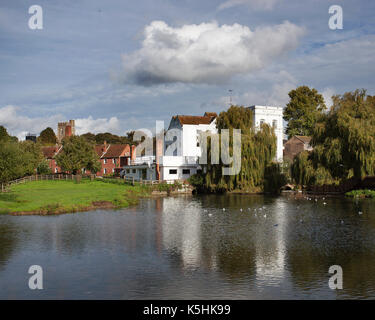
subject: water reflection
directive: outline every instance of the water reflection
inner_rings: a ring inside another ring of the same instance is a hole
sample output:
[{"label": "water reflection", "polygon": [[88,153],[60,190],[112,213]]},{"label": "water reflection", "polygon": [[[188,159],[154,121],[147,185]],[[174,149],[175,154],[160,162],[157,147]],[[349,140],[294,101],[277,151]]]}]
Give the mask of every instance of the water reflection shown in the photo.
[{"label": "water reflection", "polygon": [[[196,197],[184,196],[142,200],[139,206],[118,211],[98,211],[49,217],[20,217],[0,216],[0,282],[5,290],[0,291],[0,298],[153,298],[157,299],[210,298],[237,298],[241,299],[266,298],[375,298],[375,235],[374,200],[355,201],[339,198],[309,200],[292,196],[272,197],[236,195],[210,195]],[[43,266],[46,276],[46,290],[35,294],[26,289],[27,269],[31,264],[39,264]],[[333,291],[328,288],[328,267],[334,264],[341,265],[344,271],[344,291]]]}]

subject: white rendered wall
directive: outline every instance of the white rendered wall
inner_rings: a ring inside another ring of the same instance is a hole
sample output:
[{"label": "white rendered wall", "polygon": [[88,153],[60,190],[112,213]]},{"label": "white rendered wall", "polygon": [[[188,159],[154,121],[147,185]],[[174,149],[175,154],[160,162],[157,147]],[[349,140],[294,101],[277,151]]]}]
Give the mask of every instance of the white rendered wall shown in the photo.
[{"label": "white rendered wall", "polygon": [[282,161],[283,157],[283,108],[274,106],[252,106],[249,108],[253,111],[254,119],[254,126],[259,129],[261,120],[262,120],[266,123],[272,127],[273,125],[273,121],[276,120],[277,124],[275,129],[275,133],[277,138],[276,146],[277,144],[276,161]]},{"label": "white rendered wall", "polygon": [[[201,150],[200,146],[197,146],[198,138],[198,130],[203,132],[208,131],[213,133],[217,133],[216,124],[216,119],[211,122],[210,124],[206,125],[207,124],[192,125],[184,124],[181,129],[181,125],[176,119],[172,119],[170,124],[169,129],[179,129],[182,130],[181,135],[182,144],[181,145],[181,151],[175,155],[180,156],[184,156],[199,157],[201,154]],[[165,144],[166,148],[171,142],[166,142]]]}]

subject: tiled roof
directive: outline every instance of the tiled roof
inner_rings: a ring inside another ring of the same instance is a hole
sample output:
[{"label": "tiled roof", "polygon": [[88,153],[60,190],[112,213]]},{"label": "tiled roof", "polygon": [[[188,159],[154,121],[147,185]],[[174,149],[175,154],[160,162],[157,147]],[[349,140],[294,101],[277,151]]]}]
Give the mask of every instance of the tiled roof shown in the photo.
[{"label": "tiled roof", "polygon": [[102,145],[95,145],[95,150],[98,156],[101,157],[102,157],[102,156],[108,148],[110,146],[108,145],[100,144]]},{"label": "tiled roof", "polygon": [[101,156],[104,158],[117,158],[121,156],[130,156],[130,146],[127,144],[110,144],[108,150]]},{"label": "tiled roof", "polygon": [[311,140],[311,137],[307,136],[303,136],[297,135],[295,137],[304,142],[304,143],[308,143],[309,144]]},{"label": "tiled roof", "polygon": [[204,116],[212,117],[216,118],[217,117],[217,113],[213,112],[205,112]]},{"label": "tiled roof", "polygon": [[200,116],[182,115],[178,115],[173,117],[174,119],[177,118],[181,124],[182,125],[186,124],[189,125],[210,124],[211,123],[217,115],[215,114],[216,116],[212,115],[206,115],[207,113],[206,114],[205,112],[205,116]]},{"label": "tiled roof", "polygon": [[51,159],[57,154],[56,150],[59,151],[61,147],[51,146],[46,146],[41,148],[42,150],[42,152],[45,158],[50,159]]}]

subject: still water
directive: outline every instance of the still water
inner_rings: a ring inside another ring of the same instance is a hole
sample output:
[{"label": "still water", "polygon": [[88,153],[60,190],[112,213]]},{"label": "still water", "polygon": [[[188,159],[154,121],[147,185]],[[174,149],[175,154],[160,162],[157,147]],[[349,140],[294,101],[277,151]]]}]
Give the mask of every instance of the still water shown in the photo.
[{"label": "still water", "polygon": [[[320,299],[375,298],[375,201],[332,198],[309,200],[291,195],[276,197],[233,195],[209,195],[205,196],[184,196],[142,200],[137,207],[118,210],[102,210],[56,216],[0,216],[0,299],[248,299]],[[32,265],[42,265],[44,276],[44,290],[29,290],[28,285],[28,268]],[[329,275],[328,270],[331,265],[340,265],[343,270],[343,290],[331,290],[328,285]]]}]

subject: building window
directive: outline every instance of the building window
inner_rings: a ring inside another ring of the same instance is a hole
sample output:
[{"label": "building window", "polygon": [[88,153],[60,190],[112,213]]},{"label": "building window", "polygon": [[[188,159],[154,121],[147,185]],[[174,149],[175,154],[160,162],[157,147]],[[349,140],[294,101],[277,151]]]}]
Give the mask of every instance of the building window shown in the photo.
[{"label": "building window", "polygon": [[113,160],[113,164],[116,164],[116,162],[114,158]]},{"label": "building window", "polygon": [[107,164],[107,159],[105,157],[104,161],[104,164]]},{"label": "building window", "polygon": [[170,169],[169,172],[169,174],[177,174],[177,169]]},{"label": "building window", "polygon": [[114,167],[112,170],[112,173],[116,172],[115,171]]},{"label": "building window", "polygon": [[104,174],[107,174],[107,170],[108,169],[104,168]]},{"label": "building window", "polygon": [[198,141],[197,143],[197,147],[201,146],[200,145]]},{"label": "building window", "polygon": [[130,169],[126,169],[126,173],[129,174],[130,173]]},{"label": "building window", "polygon": [[277,120],[273,120],[272,125],[274,128],[277,128]]},{"label": "building window", "polygon": [[55,168],[55,173],[58,173],[58,168]]},{"label": "building window", "polygon": [[136,173],[136,169],[133,169],[133,173]]},{"label": "building window", "polygon": [[184,175],[190,175],[190,169],[183,169],[182,172]]}]

